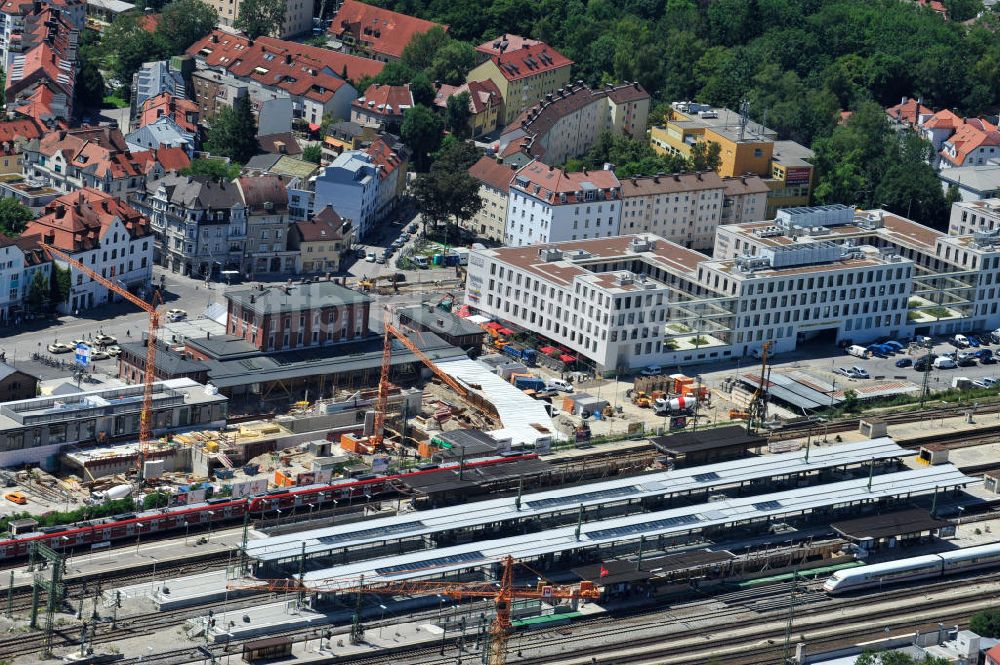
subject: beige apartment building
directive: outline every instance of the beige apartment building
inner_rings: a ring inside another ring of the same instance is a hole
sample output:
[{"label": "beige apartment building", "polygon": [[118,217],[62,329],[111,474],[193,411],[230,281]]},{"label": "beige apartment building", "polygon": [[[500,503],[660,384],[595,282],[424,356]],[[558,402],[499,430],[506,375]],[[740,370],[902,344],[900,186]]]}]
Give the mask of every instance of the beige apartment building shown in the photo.
[{"label": "beige apartment building", "polygon": [[497,87],[505,104],[498,124],[502,126],[511,123],[526,109],[534,105],[537,101],[567,85],[570,79],[571,60],[544,43],[525,41],[514,45],[521,48],[510,48],[501,44],[494,46],[495,42],[487,42],[476,48],[479,53],[489,55],[487,59],[468,73],[467,82],[491,80]]},{"label": "beige apartment building", "polygon": [[484,156],[467,171],[480,182],[479,194],[483,201],[483,206],[469,222],[469,228],[482,237],[499,242],[504,242],[508,203],[509,184],[515,172],[513,167],[489,156]]},{"label": "beige apartment building", "polygon": [[738,178],[721,178],[716,172],[668,174],[652,176],[622,177],[621,182],[623,203],[620,229],[622,234],[651,233],[690,249],[705,250],[713,247],[716,228],[723,223],[737,223],[728,220],[740,219],[741,223],[762,220],[766,209],[767,185],[757,176]]},{"label": "beige apartment building", "polygon": [[[286,13],[281,33],[273,36],[281,39],[304,34],[310,32],[313,26],[314,0],[285,0]],[[216,9],[219,17],[219,24],[232,28],[239,14],[240,0],[204,0],[202,1]]]}]

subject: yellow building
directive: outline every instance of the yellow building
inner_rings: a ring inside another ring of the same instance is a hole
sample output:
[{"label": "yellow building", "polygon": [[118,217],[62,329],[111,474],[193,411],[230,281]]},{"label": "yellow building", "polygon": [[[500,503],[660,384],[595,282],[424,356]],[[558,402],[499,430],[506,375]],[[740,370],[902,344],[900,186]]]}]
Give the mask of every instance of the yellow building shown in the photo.
[{"label": "yellow building", "polygon": [[717,109],[706,105],[687,102],[674,102],[663,125],[653,126],[650,131],[650,145],[657,153],[679,155],[689,159],[694,144],[701,142],[714,142],[720,146],[720,165],[716,171],[723,177],[736,177],[751,174],[757,175],[764,179],[770,190],[767,203],[767,213],[771,219],[777,208],[809,205],[813,168],[810,162],[813,156],[812,150],[791,141],[779,141],[775,131],[752,121],[743,122],[739,114],[728,109]]},{"label": "yellow building", "polygon": [[503,101],[503,108],[498,120],[499,126],[505,126],[515,120],[522,111],[532,106],[546,95],[554,92],[568,84],[573,62],[544,43],[526,41],[515,45],[522,47],[511,49],[507,43],[488,42],[477,47],[477,51],[489,58],[469,72],[466,80],[470,83],[490,80],[495,84]]},{"label": "yellow building", "polygon": [[321,274],[327,272],[336,272],[340,270],[340,263],[350,244],[350,223],[342,219],[331,206],[327,206],[310,219],[293,223],[289,228],[288,239],[288,248],[298,252],[296,269],[299,274]]}]

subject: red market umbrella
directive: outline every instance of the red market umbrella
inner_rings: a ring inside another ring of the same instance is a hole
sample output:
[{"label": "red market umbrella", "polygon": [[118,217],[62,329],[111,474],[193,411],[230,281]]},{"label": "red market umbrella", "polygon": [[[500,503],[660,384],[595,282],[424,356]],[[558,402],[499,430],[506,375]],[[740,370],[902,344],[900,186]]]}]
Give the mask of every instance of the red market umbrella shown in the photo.
[{"label": "red market umbrella", "polygon": [[513,335],[514,331],[508,328],[503,327],[498,329],[498,333],[505,335]]},{"label": "red market umbrella", "polygon": [[544,346],[539,349],[542,353],[547,355],[550,354],[554,351],[556,351],[555,347],[549,346]]},{"label": "red market umbrella", "polygon": [[464,318],[471,316],[471,310],[468,305],[464,305],[460,307],[457,313],[458,316]]},{"label": "red market umbrella", "polygon": [[491,321],[492,322],[484,323],[483,327],[495,330],[497,330],[502,327],[499,323]]},{"label": "red market umbrella", "polygon": [[571,355],[563,354],[564,355],[560,355],[559,359],[564,362],[567,363],[573,362],[577,360],[577,358],[576,357]]}]

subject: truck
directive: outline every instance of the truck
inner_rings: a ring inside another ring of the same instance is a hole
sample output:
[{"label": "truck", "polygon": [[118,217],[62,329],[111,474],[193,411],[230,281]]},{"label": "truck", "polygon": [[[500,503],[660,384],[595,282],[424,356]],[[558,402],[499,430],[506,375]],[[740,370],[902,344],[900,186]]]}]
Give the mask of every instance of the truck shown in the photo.
[{"label": "truck", "polygon": [[535,366],[537,361],[537,351],[532,348],[525,348],[508,342],[502,349],[502,353],[523,362],[528,366]]},{"label": "truck", "polygon": [[870,357],[870,351],[866,348],[862,346],[858,345],[851,345],[846,350],[848,354],[857,357],[861,358],[866,359]]},{"label": "truck", "polygon": [[546,388],[546,382],[540,378],[533,376],[515,375],[513,385],[520,390],[527,390],[544,391]]}]

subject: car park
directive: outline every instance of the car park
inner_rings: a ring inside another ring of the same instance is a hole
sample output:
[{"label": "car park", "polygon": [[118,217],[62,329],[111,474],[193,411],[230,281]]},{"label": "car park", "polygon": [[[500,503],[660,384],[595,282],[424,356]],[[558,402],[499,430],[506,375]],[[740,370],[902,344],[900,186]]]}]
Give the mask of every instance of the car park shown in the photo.
[{"label": "car park", "polygon": [[47,350],[51,353],[55,354],[68,353],[74,350],[74,347],[67,344],[58,342],[54,342],[47,346]]},{"label": "car park", "polygon": [[904,368],[909,367],[913,365],[912,359],[908,358],[903,358],[896,361],[894,365],[898,368]]}]

